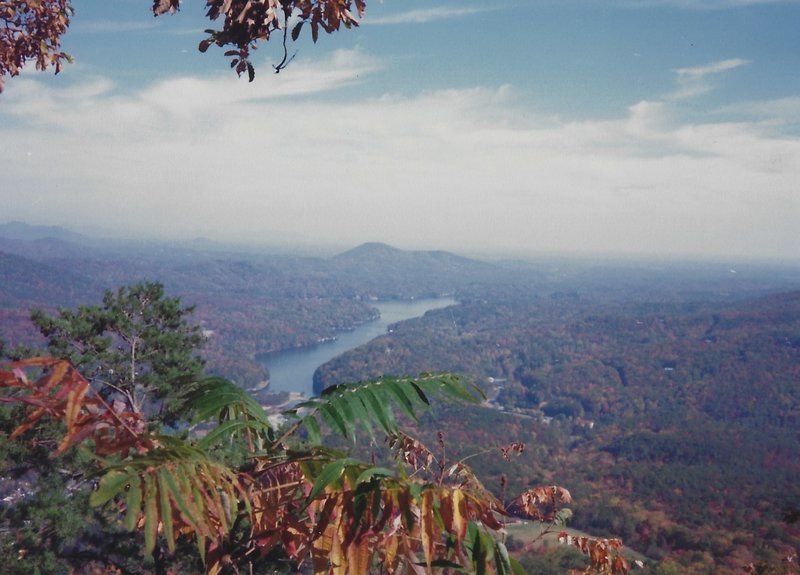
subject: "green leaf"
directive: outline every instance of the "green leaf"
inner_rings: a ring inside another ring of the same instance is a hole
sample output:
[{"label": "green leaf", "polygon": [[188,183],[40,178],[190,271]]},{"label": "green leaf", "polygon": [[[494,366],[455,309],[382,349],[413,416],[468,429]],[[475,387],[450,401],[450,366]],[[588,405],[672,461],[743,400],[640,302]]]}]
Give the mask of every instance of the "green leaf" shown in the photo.
[{"label": "green leaf", "polygon": [[473,521],[470,521],[467,526],[467,532],[466,537],[464,542],[465,548],[470,558],[474,555],[474,549],[476,544],[479,540],[478,530],[479,531],[477,524]]},{"label": "green leaf", "polygon": [[376,467],[372,467],[367,469],[360,474],[356,480],[356,485],[371,481],[374,477],[391,477],[394,475],[392,471],[386,468]]},{"label": "green leaf", "polygon": [[295,404],[293,409],[286,411],[282,413],[294,413],[303,408],[307,409],[318,408],[319,406],[319,401],[316,399],[312,399],[306,401]]},{"label": "green leaf", "polygon": [[355,426],[356,420],[353,412],[344,394],[340,393],[330,399],[330,407],[339,414],[346,430],[346,435],[351,441],[355,442]]},{"label": "green leaf", "polygon": [[145,487],[144,491],[145,511],[144,509],[145,519],[144,533],[145,537],[145,549],[148,554],[152,555],[156,545],[158,521],[158,505],[152,477],[149,473],[144,476]]},{"label": "green leaf", "polygon": [[356,492],[353,501],[353,509],[351,519],[350,533],[348,535],[348,539],[354,537],[358,530],[363,527],[362,523],[362,519],[367,506],[367,495],[374,490],[369,484],[363,483],[356,488]]},{"label": "green leaf", "polygon": [[388,380],[383,380],[390,393],[392,393],[397,400],[397,402],[403,412],[414,421],[417,421],[417,419],[411,398],[407,394],[404,388],[404,384],[396,381]]},{"label": "green leaf", "polygon": [[511,575],[512,571],[512,568],[508,551],[504,544],[498,540],[495,544],[495,557],[496,575]]},{"label": "green leaf", "polygon": [[[166,475],[166,480],[174,497],[175,504],[176,504],[185,521],[197,529],[198,521],[195,515],[195,511],[190,506],[186,497],[192,495],[192,489],[189,481],[187,477],[191,470],[181,468],[177,470],[174,477],[171,473]],[[175,483],[175,477],[176,475],[180,485]]]},{"label": "green leaf", "polygon": [[131,474],[118,470],[111,470],[104,475],[101,479],[98,489],[90,494],[90,505],[95,506],[99,506],[104,504],[122,492],[131,479]]},{"label": "green leaf", "polygon": [[204,565],[206,564],[206,539],[203,535],[199,534],[197,536],[197,542],[198,550],[201,560]]},{"label": "green leaf", "polygon": [[558,511],[555,515],[553,522],[554,525],[560,527],[564,527],[569,519],[572,517],[573,513],[570,508],[563,508]]},{"label": "green leaf", "polygon": [[172,506],[170,501],[168,485],[166,477],[171,471],[167,468],[163,467],[158,470],[158,488],[160,503],[161,520],[163,527],[163,532],[167,540],[167,545],[170,552],[174,552],[175,548],[175,541],[172,516]]},{"label": "green leaf", "polygon": [[348,394],[351,408],[357,421],[359,421],[367,432],[371,440],[375,441],[375,436],[373,428],[373,418],[371,418],[363,399],[359,393],[357,392],[358,388],[350,388],[351,390]]},{"label": "green leaf", "polygon": [[[470,403],[476,403],[482,399],[485,399],[485,394],[478,387],[473,384],[469,384],[469,389],[476,393],[477,397],[471,393],[467,389],[459,380],[456,376],[450,375],[444,375],[440,376],[430,376],[430,382],[434,384],[438,384],[440,392]],[[417,383],[422,383],[423,380],[419,379]]]},{"label": "green leaf", "polygon": [[327,402],[320,407],[319,411],[326,423],[342,435],[346,437],[348,436],[347,428],[339,413]]},{"label": "green leaf", "polygon": [[359,463],[358,461],[350,458],[342,458],[334,461],[325,466],[317,477],[307,498],[303,508],[307,507],[327,486],[340,478],[346,466]]},{"label": "green leaf", "polygon": [[487,572],[487,555],[482,536],[482,532],[476,528],[474,532],[474,538],[472,542],[472,560],[476,575],[485,575]]},{"label": "green leaf", "polygon": [[[444,559],[437,559],[431,561],[431,567],[435,568],[444,569],[453,569],[462,572],[466,572],[466,569],[461,565],[457,563]],[[427,566],[426,562],[416,562],[413,564],[420,566]]]},{"label": "green leaf", "polygon": [[372,410],[369,413],[371,417],[376,418],[385,433],[390,433],[395,431],[396,427],[386,406],[373,391],[373,386],[364,386],[361,390],[363,396],[366,400],[365,407]]},{"label": "green leaf", "polygon": [[198,446],[202,449],[206,449],[219,442],[229,441],[235,438],[244,436],[248,430],[255,436],[266,437],[272,428],[265,428],[257,421],[230,420],[225,422],[213,429],[208,433],[198,442]]},{"label": "green leaf", "polygon": [[200,514],[203,515],[207,512],[207,508],[205,504],[205,499],[203,495],[203,485],[200,479],[196,474],[186,475],[186,480],[189,483],[191,496],[194,501],[195,508],[198,509]]},{"label": "green leaf", "polygon": [[182,394],[182,407],[194,413],[192,420],[194,424],[206,421],[211,418],[222,420],[229,419],[253,419],[267,427],[271,426],[269,420],[264,410],[250,395],[247,391],[230,381],[220,377],[209,377],[189,384],[186,391]]},{"label": "green leaf", "polygon": [[425,393],[417,383],[412,380],[408,381],[412,387],[417,393],[421,400],[428,406],[430,406],[430,402]]},{"label": "green leaf", "polygon": [[325,397],[330,396],[341,391],[349,386],[346,384],[333,384],[335,385],[328,386],[323,389],[320,394],[321,397]]},{"label": "green leaf", "polygon": [[132,531],[136,528],[137,521],[142,501],[142,486],[139,477],[132,477],[131,479],[126,501],[126,507],[125,526],[127,530]]},{"label": "green leaf", "polygon": [[[356,428],[359,420],[374,440],[373,428],[377,426],[385,433],[394,433],[397,429],[393,407],[397,407],[404,414],[413,420],[417,419],[415,408],[421,403],[426,410],[430,405],[429,395],[448,395],[473,403],[478,401],[477,397],[454,376],[444,375],[425,375],[415,380],[409,379],[383,378],[370,382],[354,385],[341,384],[329,387],[321,393],[320,397],[295,406],[293,410],[315,408],[306,421],[317,416],[327,423],[333,430],[347,438],[354,440]],[[480,389],[475,386],[469,387],[480,395]],[[313,430],[309,429],[310,434],[317,438]]]},{"label": "green leaf", "polygon": [[372,507],[372,521],[374,525],[376,523],[381,513],[382,512],[386,513],[387,518],[391,516],[391,512],[390,510],[391,504],[382,505],[382,489],[374,489],[372,493],[373,493]]},{"label": "green leaf", "polygon": [[321,442],[321,438],[320,429],[318,424],[316,420],[313,416],[306,416],[302,421],[308,433],[309,442],[315,445],[319,445]]},{"label": "green leaf", "polygon": [[510,564],[512,569],[513,575],[527,575],[525,568],[513,557],[509,556]]}]

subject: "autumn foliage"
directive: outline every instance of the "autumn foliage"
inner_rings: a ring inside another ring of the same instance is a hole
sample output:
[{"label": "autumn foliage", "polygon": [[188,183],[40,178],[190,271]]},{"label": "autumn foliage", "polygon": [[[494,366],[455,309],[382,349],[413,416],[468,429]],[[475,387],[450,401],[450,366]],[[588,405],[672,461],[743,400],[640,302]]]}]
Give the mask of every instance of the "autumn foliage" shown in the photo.
[{"label": "autumn foliage", "polygon": [[[358,25],[358,19],[362,17],[366,8],[366,0],[207,0],[207,17],[213,21],[222,20],[222,28],[206,30],[210,37],[200,42],[199,49],[203,53],[213,44],[222,47],[231,46],[224,55],[232,57],[231,66],[239,75],[247,71],[250,81],[254,79],[255,72],[249,56],[259,41],[268,41],[273,33],[279,32],[282,36],[284,58],[274,69],[278,73],[289,61],[286,45],[290,27],[292,40],[297,40],[306,22],[310,28],[313,41],[317,41],[320,30],[330,33],[337,31],[343,26],[347,29]],[[154,11],[156,15],[177,9],[178,0],[155,0]]]},{"label": "autumn foliage", "polygon": [[[531,489],[508,505],[486,490],[464,461],[449,461],[399,430],[394,409],[412,418],[438,394],[475,402],[478,392],[448,375],[425,376],[415,379],[383,379],[354,386],[339,386],[284,413],[292,422],[280,429],[273,426],[257,403],[233,383],[215,378],[187,383],[184,398],[190,424],[202,426],[185,441],[174,434],[158,434],[127,401],[102,398],[69,362],[50,358],[34,358],[0,366],[0,402],[23,404],[31,407],[10,437],[15,440],[32,432],[45,417],[62,422],[65,433],[53,456],[79,444],[93,448],[98,455],[96,467],[85,472],[97,482],[89,501],[96,506],[113,505],[127,529],[141,534],[147,552],[163,558],[162,546],[172,553],[179,542],[194,541],[209,574],[224,573],[279,557],[296,565],[309,564],[315,574],[363,575],[378,568],[387,573],[433,573],[454,570],[481,573],[524,573],[508,552],[502,538],[503,525],[515,515],[558,525],[559,510],[572,499],[566,490],[553,486]],[[395,470],[367,464],[321,445],[321,425],[354,440],[357,427],[383,432],[397,463]],[[561,534],[563,540],[588,554],[593,572],[625,574],[630,568],[618,551],[620,543]],[[247,457],[242,465],[230,465],[219,455],[235,443],[246,446]],[[523,452],[522,444],[512,444],[504,450],[505,457]]]},{"label": "autumn foliage", "polygon": [[[229,48],[224,55],[232,57],[231,66],[239,75],[246,72],[252,82],[256,71],[249,58],[259,42],[268,41],[274,32],[281,33],[284,52],[283,60],[274,68],[277,73],[290,61],[286,45],[290,33],[293,40],[298,38],[304,25],[308,25],[315,43],[321,31],[329,33],[345,28],[356,27],[366,8],[365,0],[207,0],[207,19],[220,26],[206,30],[208,37],[200,42],[199,48],[203,53],[212,45]],[[2,92],[4,76],[16,76],[30,60],[40,71],[54,65],[57,74],[65,61],[71,61],[71,57],[60,49],[61,38],[68,29],[73,11],[70,0],[14,0],[0,2],[0,92]],[[152,11],[155,16],[178,12],[181,0],[153,0]]]},{"label": "autumn foliage", "polygon": [[56,74],[61,71],[64,61],[72,60],[69,55],[60,50],[61,36],[67,31],[72,13],[70,0],[14,0],[0,2],[0,93],[3,89],[3,77],[7,75],[12,77],[17,75],[28,61],[33,61],[37,69],[43,70],[54,65]]}]

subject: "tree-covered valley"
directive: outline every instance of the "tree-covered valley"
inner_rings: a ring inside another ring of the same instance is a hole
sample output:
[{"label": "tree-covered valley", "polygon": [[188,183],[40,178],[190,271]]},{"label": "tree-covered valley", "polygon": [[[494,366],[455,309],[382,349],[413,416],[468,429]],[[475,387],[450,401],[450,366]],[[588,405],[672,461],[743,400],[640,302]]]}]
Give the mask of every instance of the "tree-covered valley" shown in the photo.
[{"label": "tree-covered valley", "polygon": [[[457,457],[468,457],[513,442],[525,442],[525,454],[507,462],[486,454],[469,460],[494,493],[515,493],[535,485],[558,484],[570,489],[575,500],[570,525],[595,535],[617,536],[646,559],[644,573],[742,573],[748,565],[760,573],[784,573],[781,561],[800,545],[800,274],[795,268],[757,264],[593,261],[542,259],[535,261],[480,261],[442,252],[409,252],[371,243],[334,256],[301,256],[248,252],[202,244],[112,244],[81,237],[58,237],[58,230],[14,229],[0,239],[0,338],[9,357],[44,346],[29,318],[31,307],[50,311],[98,301],[105,289],[146,280],[161,282],[167,293],[196,308],[192,318],[206,336],[202,354],[210,371],[248,387],[268,377],[258,357],[272,351],[312,345],[374,318],[373,301],[449,295],[460,303],[393,326],[389,333],[322,366],[314,377],[318,388],[386,375],[415,376],[424,372],[453,372],[480,386],[488,396],[483,405],[441,405],[416,426],[429,445],[440,441]],[[530,573],[564,572],[558,562],[510,531],[509,548],[522,552]]]},{"label": "tree-covered valley", "polygon": [[392,332],[323,366],[317,374],[320,384],[371,377],[377,374],[445,370],[468,374],[486,386],[496,412],[455,413],[430,425],[445,427],[453,448],[468,454],[474,445],[498,444],[509,435],[531,446],[529,456],[503,469],[491,464],[484,470],[499,486],[501,473],[513,487],[546,482],[569,485],[581,497],[572,524],[594,533],[616,534],[649,557],[664,560],[678,572],[716,573],[735,572],[755,556],[797,546],[798,474],[800,470],[800,404],[798,400],[798,360],[800,356],[800,291],[733,301],[645,302],[584,301],[579,297],[470,302],[396,326]]}]

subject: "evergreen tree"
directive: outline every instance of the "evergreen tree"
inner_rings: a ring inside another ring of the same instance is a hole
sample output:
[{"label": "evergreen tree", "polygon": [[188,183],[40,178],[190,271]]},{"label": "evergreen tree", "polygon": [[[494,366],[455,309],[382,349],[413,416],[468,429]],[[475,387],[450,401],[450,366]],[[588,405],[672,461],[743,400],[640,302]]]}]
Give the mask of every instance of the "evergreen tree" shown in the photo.
[{"label": "evergreen tree", "polygon": [[54,317],[38,309],[32,310],[32,321],[47,339],[50,354],[68,360],[81,371],[90,383],[106,397],[125,401],[129,408],[139,413],[159,413],[158,420],[170,422],[174,419],[170,406],[183,378],[198,376],[202,372],[204,363],[198,352],[204,340],[199,326],[190,324],[187,320],[195,308],[182,306],[179,298],[164,297],[164,287],[160,283],[144,282],[105,292],[101,305],[81,306],[75,311],[61,308]]}]

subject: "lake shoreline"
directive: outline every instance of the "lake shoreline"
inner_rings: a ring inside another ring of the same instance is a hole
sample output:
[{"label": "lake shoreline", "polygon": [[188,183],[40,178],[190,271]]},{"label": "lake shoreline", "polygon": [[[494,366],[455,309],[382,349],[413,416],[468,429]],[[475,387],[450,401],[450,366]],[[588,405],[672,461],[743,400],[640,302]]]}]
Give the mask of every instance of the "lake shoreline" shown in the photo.
[{"label": "lake shoreline", "polygon": [[339,332],[336,337],[310,345],[294,347],[280,351],[258,354],[255,359],[263,365],[269,374],[269,381],[267,385],[248,389],[254,393],[259,394],[289,392],[302,393],[309,398],[318,394],[314,391],[313,374],[317,368],[339,355],[367,343],[376,337],[386,334],[390,325],[420,317],[429,311],[459,304],[453,297],[442,297],[411,300],[392,300],[371,302],[380,313],[378,317],[362,323],[350,330]]}]

